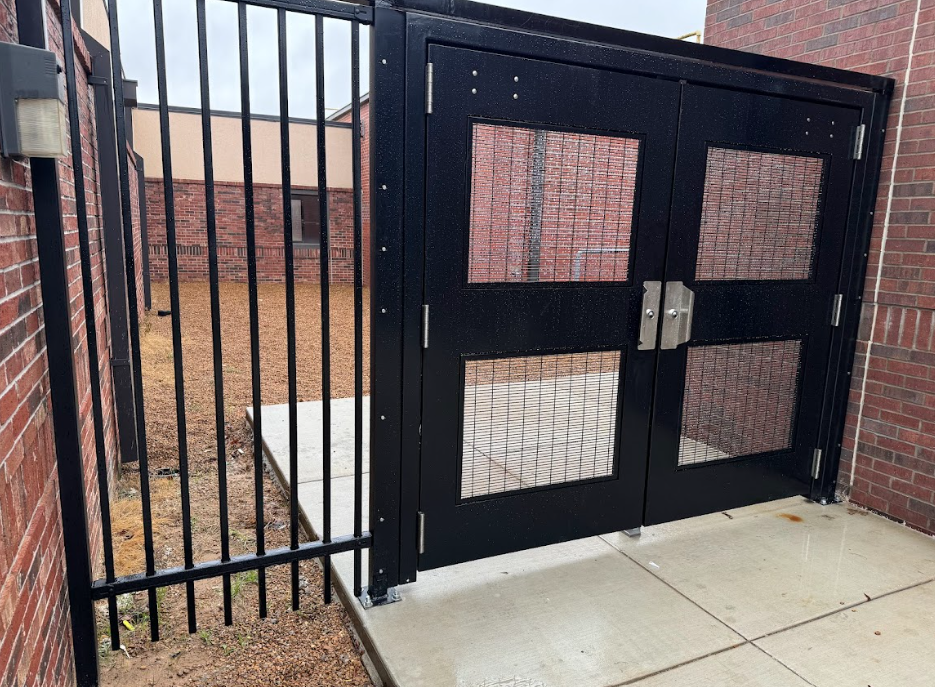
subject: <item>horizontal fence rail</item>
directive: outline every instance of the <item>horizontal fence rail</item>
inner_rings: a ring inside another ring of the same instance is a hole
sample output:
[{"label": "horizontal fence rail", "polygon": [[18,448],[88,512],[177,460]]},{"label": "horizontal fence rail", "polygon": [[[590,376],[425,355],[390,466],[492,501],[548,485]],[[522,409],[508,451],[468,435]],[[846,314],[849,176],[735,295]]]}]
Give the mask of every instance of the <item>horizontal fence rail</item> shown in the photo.
[{"label": "horizontal fence rail", "polygon": [[[184,584],[188,633],[198,631],[195,581],[221,578],[224,624],[233,623],[232,574],[257,570],[259,617],[267,615],[266,569],[282,565],[290,565],[292,609],[300,609],[300,561],[322,559],[324,572],[323,599],[331,602],[331,555],[354,551],[354,589],[359,596],[362,586],[362,550],[371,546],[372,535],[363,528],[362,482],[363,478],[364,311],[363,206],[361,145],[360,28],[373,22],[373,7],[334,0],[219,0],[236,8],[241,112],[222,111],[223,116],[240,118],[244,192],[242,223],[246,248],[254,462],[252,472],[255,507],[255,552],[232,556],[228,480],[229,438],[225,418],[225,390],[220,287],[218,208],[212,118],[219,113],[211,108],[206,0],[194,0],[201,108],[176,107],[169,104],[166,34],[175,29],[166,25],[162,0],[152,0],[158,104],[145,108],[158,110],[166,237],[180,498],[183,565],[159,569],[156,559],[151,465],[146,438],[165,428],[147,427],[140,327],[143,316],[138,307],[137,268],[131,174],[138,176],[127,155],[128,129],[117,2],[108,2],[109,29],[123,237],[136,435],[139,454],[139,491],[145,568],[137,574],[116,575],[109,480],[101,374],[98,364],[89,365],[99,503],[87,505],[100,511],[104,577],[93,582],[83,600],[106,601],[112,650],[121,646],[117,596],[146,592],[151,640],[160,639],[158,588]],[[283,215],[284,279],[286,298],[286,362],[288,379],[289,491],[289,546],[267,550],[264,498],[263,384],[261,361],[252,121],[279,121]],[[293,238],[292,145],[290,123],[316,123],[315,152],[320,225],[321,340],[323,517],[319,541],[300,542],[298,397],[295,265]],[[331,452],[331,307],[329,251],[330,233],[326,130],[330,128],[350,128],[353,196],[354,440],[353,533],[332,536]],[[200,114],[204,197],[204,236],[207,246],[212,362],[183,357],[184,328],[182,319],[171,113]],[[211,440],[216,448],[219,559],[197,562],[193,531],[187,380],[201,373],[213,382],[214,430]],[[89,222],[82,151],[71,0],[62,0],[63,40],[85,320],[90,360],[98,361],[97,316],[93,288]],[[248,6],[266,8],[275,12],[279,115],[251,115]],[[293,13],[313,16],[315,40],[315,120],[290,117],[287,31],[287,17]],[[330,121],[325,108],[326,65],[324,20],[346,21],[350,26],[351,84],[350,122]],[[75,649],[86,665],[94,664],[98,649],[92,638],[76,636]],[[82,673],[80,684],[97,684],[97,675]],[[141,206],[147,197],[140,189]]]}]

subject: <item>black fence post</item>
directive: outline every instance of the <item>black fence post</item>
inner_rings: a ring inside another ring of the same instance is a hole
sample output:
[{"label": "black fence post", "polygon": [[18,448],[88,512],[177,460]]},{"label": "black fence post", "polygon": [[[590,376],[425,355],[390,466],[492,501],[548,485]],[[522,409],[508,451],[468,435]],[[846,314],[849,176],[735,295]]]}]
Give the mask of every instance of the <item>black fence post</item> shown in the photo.
[{"label": "black fence post", "polygon": [[121,145],[116,139],[114,125],[115,118],[111,74],[111,57],[109,51],[88,35],[83,38],[89,49],[92,61],[95,118],[100,179],[101,210],[105,245],[104,255],[107,275],[106,283],[108,298],[107,311],[111,335],[110,352],[121,462],[137,462],[138,456],[133,380],[131,361],[122,219],[117,154],[126,154],[126,144]]},{"label": "black fence post", "polygon": [[41,287],[50,387],[54,440],[59,485],[65,560],[76,677],[79,687],[98,685],[97,643],[91,590],[92,578],[81,444],[81,427],[73,351],[63,219],[60,203],[61,197],[56,160],[32,158],[31,163]]},{"label": "black fence post", "polygon": [[[405,86],[405,16],[397,11],[377,6],[371,38],[371,128],[372,212],[371,253],[371,401],[370,445],[371,450],[370,489],[370,528],[373,538],[366,603],[380,604],[388,601],[389,590],[399,584],[401,523],[400,510],[402,367],[402,351],[403,194],[400,188],[389,189],[389,184],[402,184],[404,177],[404,153],[402,132],[405,124],[404,100]],[[414,527],[405,534],[415,543],[416,532]]]}]

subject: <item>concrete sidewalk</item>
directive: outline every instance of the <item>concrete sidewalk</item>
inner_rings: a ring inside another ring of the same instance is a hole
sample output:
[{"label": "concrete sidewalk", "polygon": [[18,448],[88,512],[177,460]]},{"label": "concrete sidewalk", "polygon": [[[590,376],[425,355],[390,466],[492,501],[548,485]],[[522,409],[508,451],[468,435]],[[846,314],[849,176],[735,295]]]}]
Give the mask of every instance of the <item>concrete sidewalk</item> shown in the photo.
[{"label": "concrete sidewalk", "polygon": [[[403,602],[365,610],[352,597],[352,553],[334,556],[335,583],[385,683],[402,687],[607,687],[634,683],[643,687],[755,687],[924,686],[935,676],[935,540],[879,517],[843,504],[822,507],[799,497],[644,529],[638,540],[614,533],[421,573],[416,583],[400,587]],[[333,401],[333,533],[351,533],[353,481],[353,398]],[[299,506],[313,530],[321,521],[321,403],[300,403]],[[263,407],[266,455],[285,486],[288,475],[287,405]],[[364,506],[368,500],[364,475]]]}]

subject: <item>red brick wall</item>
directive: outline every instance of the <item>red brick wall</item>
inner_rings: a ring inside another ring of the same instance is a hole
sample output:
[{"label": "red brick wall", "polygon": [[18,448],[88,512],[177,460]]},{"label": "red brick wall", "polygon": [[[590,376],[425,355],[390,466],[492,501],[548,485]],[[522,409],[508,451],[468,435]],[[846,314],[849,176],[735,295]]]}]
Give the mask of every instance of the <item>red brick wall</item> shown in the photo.
[{"label": "red brick wall", "polygon": [[894,77],[897,81],[887,139],[864,297],[865,304],[851,393],[839,487],[852,500],[895,517],[927,532],[935,532],[935,313],[935,229],[932,212],[935,207],[935,95],[935,4],[930,0],[785,0],[769,3],[758,0],[708,0],[705,41],[710,44]]},{"label": "red brick wall", "polygon": [[[32,209],[31,181],[28,163],[1,158],[0,163],[0,403],[0,633],[0,685],[66,685],[74,683],[63,556],[59,488],[56,471],[38,263],[36,227]],[[100,525],[94,467],[95,456],[88,367],[88,358],[73,181],[69,156],[59,161],[72,315],[72,327],[82,422],[81,433],[92,548],[96,560],[101,550]],[[102,378],[106,444],[111,471],[116,467],[116,447],[101,240],[93,104],[87,82],[88,54],[80,42],[77,49],[78,91],[89,219],[96,322],[100,358],[96,361]],[[16,41],[15,10],[13,0],[0,0],[0,40]],[[49,47],[62,56],[59,5],[49,2]]]},{"label": "red brick wall", "polygon": [[[176,231],[180,281],[208,281],[208,258],[204,183],[200,181],[176,180],[174,184]],[[243,183],[215,182],[215,193],[219,272],[221,281],[245,282],[247,278],[244,190]],[[264,282],[283,282],[285,277],[282,201],[282,191],[280,185],[254,184],[254,199],[258,279]],[[338,283],[353,283],[353,195],[350,189],[328,188],[329,201],[330,243],[329,248],[331,281]],[[163,179],[146,179],[147,222],[150,251],[150,274],[153,281],[166,281],[168,277],[168,259],[166,237]],[[320,280],[319,248],[295,246],[295,280],[316,283]]]},{"label": "red brick wall", "polygon": [[134,243],[134,256],[136,271],[137,306],[139,313],[143,313],[145,309],[144,278],[143,268],[142,235],[140,224],[140,208],[139,185],[136,166],[136,157],[133,151],[128,148],[127,153],[129,157],[129,180],[132,222]]},{"label": "red brick wall", "polygon": [[[368,97],[361,104],[360,112],[361,120],[361,166],[362,218],[363,281],[364,285],[369,285],[371,278],[371,220],[370,143],[371,124]],[[351,123],[353,114],[349,111],[344,114],[335,118],[336,122]]]}]

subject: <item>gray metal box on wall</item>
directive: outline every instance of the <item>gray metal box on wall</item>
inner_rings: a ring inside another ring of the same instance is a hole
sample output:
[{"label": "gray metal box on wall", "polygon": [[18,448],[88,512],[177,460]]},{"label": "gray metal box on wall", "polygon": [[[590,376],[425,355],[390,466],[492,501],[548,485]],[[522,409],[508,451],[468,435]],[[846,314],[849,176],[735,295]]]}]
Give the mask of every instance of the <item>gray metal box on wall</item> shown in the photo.
[{"label": "gray metal box on wall", "polygon": [[0,149],[4,156],[59,157],[65,155],[67,118],[64,102],[64,82],[55,54],[50,51],[12,43],[0,42]]}]

